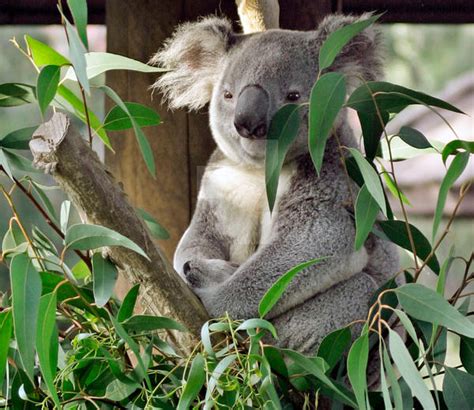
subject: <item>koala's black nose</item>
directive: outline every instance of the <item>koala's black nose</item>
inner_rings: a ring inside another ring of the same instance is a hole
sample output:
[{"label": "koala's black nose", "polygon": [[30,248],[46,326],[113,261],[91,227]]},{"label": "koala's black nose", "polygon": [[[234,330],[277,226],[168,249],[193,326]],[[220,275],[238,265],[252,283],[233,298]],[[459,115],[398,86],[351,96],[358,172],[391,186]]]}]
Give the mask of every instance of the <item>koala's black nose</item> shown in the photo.
[{"label": "koala's black nose", "polygon": [[238,98],[235,112],[234,125],[239,135],[245,138],[258,139],[262,139],[266,136],[267,132],[269,101],[268,93],[261,87],[257,85],[248,85],[243,89]]}]

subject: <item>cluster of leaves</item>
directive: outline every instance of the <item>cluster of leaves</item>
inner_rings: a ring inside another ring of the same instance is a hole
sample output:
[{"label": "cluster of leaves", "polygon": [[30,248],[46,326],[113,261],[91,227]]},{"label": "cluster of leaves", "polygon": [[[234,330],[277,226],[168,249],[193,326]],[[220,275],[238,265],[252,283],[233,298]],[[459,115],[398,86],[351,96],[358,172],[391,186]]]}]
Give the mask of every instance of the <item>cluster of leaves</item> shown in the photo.
[{"label": "cluster of leaves", "polygon": [[[242,322],[227,317],[203,324],[200,343],[188,355],[177,351],[166,341],[169,332],[186,332],[182,325],[168,318],[134,314],[139,288],[133,287],[121,303],[112,297],[117,274],[115,266],[97,251],[104,246],[124,246],[146,257],[144,251],[125,237],[102,226],[69,223],[72,205],[65,200],[58,215],[45,190],[31,175],[31,164],[17,152],[26,149],[34,129],[18,130],[0,139],[0,167],[11,179],[11,187],[0,187],[12,213],[8,230],[3,236],[1,261],[10,269],[11,293],[4,296],[0,312],[0,404],[14,408],[209,408],[316,408],[321,397],[330,398],[336,407],[409,409],[420,405],[424,408],[473,408],[474,364],[474,326],[470,320],[465,289],[474,278],[470,271],[473,258],[466,260],[463,281],[452,297],[445,297],[445,287],[454,255],[440,263],[435,254],[456,214],[452,216],[442,233],[437,235],[448,191],[463,172],[474,144],[456,139],[441,148],[417,131],[404,126],[397,135],[381,137],[390,118],[408,105],[417,104],[459,111],[444,101],[390,83],[366,82],[346,100],[345,78],[341,73],[326,72],[345,43],[375,21],[376,17],[343,28],[329,37],[320,53],[320,72],[309,102],[309,146],[316,170],[320,172],[325,144],[339,111],[345,106],[356,110],[362,125],[365,154],[351,148],[345,158],[347,172],[361,188],[354,205],[357,234],[355,248],[361,247],[370,231],[413,253],[413,265],[403,272],[409,283],[397,289],[393,279],[377,292],[355,342],[351,336],[351,325],[328,334],[313,357],[271,345],[277,331],[265,318],[297,273],[320,260],[307,261],[286,273],[273,285],[260,302],[259,317]],[[37,85],[0,84],[0,105],[5,107],[37,102],[43,115],[49,106],[67,111],[85,123],[89,131],[110,147],[107,131],[133,128],[148,167],[155,172],[151,152],[140,127],[157,124],[160,118],[145,106],[121,101],[114,91],[98,83],[97,76],[110,69],[130,69],[148,72],[159,70],[126,58],[105,53],[87,53],[86,4],[84,0],[68,0],[75,27],[63,16],[70,49],[69,60],[39,41],[26,36],[27,50],[23,51],[39,72]],[[453,156],[439,193],[431,242],[407,220],[394,220],[381,178],[404,209],[407,199],[399,189],[393,168],[387,171],[380,160],[385,157],[393,165],[392,147],[396,136],[416,150],[440,152],[444,161]],[[280,172],[287,150],[298,131],[300,105],[287,105],[277,113],[271,125],[266,165],[268,199],[273,207]],[[36,227],[25,226],[12,201],[12,192],[19,188],[45,218],[62,241],[60,250],[51,238]],[[116,104],[102,122],[87,107],[87,95],[92,87],[100,87]],[[454,367],[446,365],[447,334],[456,334],[460,339],[460,366]],[[367,366],[374,357],[379,359],[380,389],[368,391]],[[416,282],[425,265],[439,275],[435,291]],[[159,238],[167,235],[148,213],[139,211],[150,229]],[[405,343],[394,329],[401,325],[408,335]],[[69,266],[64,255],[76,254],[77,264]],[[442,387],[434,378],[444,374]],[[462,187],[459,204],[469,187]],[[69,67],[61,81],[61,67]],[[380,212],[388,219],[376,221]]]}]

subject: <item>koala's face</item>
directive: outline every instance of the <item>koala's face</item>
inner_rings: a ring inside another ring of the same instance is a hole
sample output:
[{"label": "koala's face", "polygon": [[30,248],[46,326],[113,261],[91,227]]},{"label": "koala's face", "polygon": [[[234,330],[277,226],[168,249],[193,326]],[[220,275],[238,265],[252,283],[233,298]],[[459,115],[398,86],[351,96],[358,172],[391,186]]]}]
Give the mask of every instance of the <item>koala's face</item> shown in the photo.
[{"label": "koala's face", "polygon": [[[210,122],[213,135],[221,151],[233,161],[259,167],[264,165],[267,133],[273,116],[285,103],[307,103],[318,72],[318,55],[321,45],[330,33],[344,25],[354,22],[357,18],[338,15],[326,18],[316,30],[306,32],[275,30],[248,35],[235,34],[226,19],[208,18],[196,23],[182,25],[152,61],[171,69],[155,84],[168,99],[172,108],[185,107],[196,109],[210,102]],[[379,73],[380,63],[377,52],[377,32],[372,27],[357,36],[345,47],[330,69],[343,72],[350,78],[362,77],[369,81],[375,79]],[[287,154],[287,160],[307,151],[307,109],[302,109],[299,134]]]},{"label": "koala's face", "polygon": [[[307,102],[317,74],[317,56],[311,46],[311,33],[273,30],[267,32],[241,37],[230,51],[220,76],[213,89],[210,108],[210,118],[213,135],[222,151],[234,161],[241,161],[254,165],[262,165],[265,157],[266,137],[272,117],[284,104]],[[299,135],[288,155],[290,157],[307,150],[307,119],[307,110],[301,110],[302,119]]]}]

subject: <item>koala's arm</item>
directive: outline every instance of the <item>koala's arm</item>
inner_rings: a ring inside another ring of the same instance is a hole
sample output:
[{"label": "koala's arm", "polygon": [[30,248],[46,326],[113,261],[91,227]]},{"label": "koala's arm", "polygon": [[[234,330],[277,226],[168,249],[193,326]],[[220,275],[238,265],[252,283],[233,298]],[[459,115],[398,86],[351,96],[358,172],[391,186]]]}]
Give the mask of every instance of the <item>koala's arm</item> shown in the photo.
[{"label": "koala's arm", "polygon": [[347,279],[363,270],[368,260],[366,249],[354,252],[355,229],[353,220],[345,208],[335,205],[334,207],[288,210],[284,215],[280,215],[274,238],[271,242],[260,247],[255,254],[239,267],[234,274],[221,283],[215,283],[209,286],[200,286],[205,282],[200,279],[202,269],[188,272],[187,279],[191,283],[196,294],[200,297],[212,317],[222,316],[226,311],[234,318],[246,318],[258,316],[258,303],[271,285],[290,269],[300,263],[316,258],[328,258],[297,274],[275,307],[270,313],[269,318],[274,317],[338,283]]},{"label": "koala's arm", "polygon": [[173,264],[175,269],[178,273],[183,274],[183,267],[190,261],[198,259],[203,261],[210,260],[219,260],[226,261],[228,257],[229,240],[219,232],[217,225],[217,221],[212,208],[206,200],[199,200],[193,217],[190,225],[181,239],[175,252]]}]

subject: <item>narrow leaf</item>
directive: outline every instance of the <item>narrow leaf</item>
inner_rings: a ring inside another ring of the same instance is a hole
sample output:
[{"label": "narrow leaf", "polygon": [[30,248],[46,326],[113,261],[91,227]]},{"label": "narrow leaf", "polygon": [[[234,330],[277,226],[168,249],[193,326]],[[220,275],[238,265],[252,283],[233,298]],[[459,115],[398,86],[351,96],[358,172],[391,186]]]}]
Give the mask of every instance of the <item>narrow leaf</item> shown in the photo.
[{"label": "narrow leaf", "polygon": [[450,410],[473,409],[474,407],[474,376],[463,371],[445,366],[445,375],[443,383],[443,391],[446,404]]},{"label": "narrow leaf", "polygon": [[59,66],[70,65],[71,63],[68,59],[56,51],[46,44],[40,41],[35,39],[28,35],[25,35],[25,40],[32,56],[34,63],[39,67],[47,65],[54,65]]},{"label": "narrow leaf", "polygon": [[263,296],[259,304],[259,314],[261,318],[267,315],[275,305],[281,297],[293,279],[298,273],[307,268],[324,259],[322,258],[317,258],[300,264],[294,267],[280,277]]},{"label": "narrow leaf", "polygon": [[387,211],[384,193],[382,185],[379,176],[377,172],[363,156],[357,149],[352,148],[348,148],[355,160],[363,177],[367,189],[377,203],[385,216],[387,213]]},{"label": "narrow leaf", "polygon": [[106,305],[113,293],[118,275],[116,266],[108,260],[103,258],[100,253],[95,253],[92,258],[93,276],[93,289],[95,302],[97,306],[102,307]]},{"label": "narrow leaf", "polygon": [[288,104],[279,109],[272,119],[267,136],[265,163],[265,180],[267,197],[270,211],[272,211],[274,206],[277,194],[280,173],[288,150],[298,133],[300,125],[299,106],[292,104]]},{"label": "narrow leaf", "polygon": [[469,152],[463,152],[456,155],[449,167],[440,187],[435,212],[433,223],[433,227],[432,238],[434,240],[442,218],[444,208],[449,191],[455,182],[461,175],[468,163],[469,159]]},{"label": "narrow leaf", "polygon": [[341,360],[345,351],[349,346],[351,341],[351,333],[350,328],[346,327],[332,332],[325,337],[322,341],[319,347],[317,356],[323,358],[329,366],[329,370],[333,369],[336,364]]},{"label": "narrow leaf", "polygon": [[144,221],[150,232],[155,238],[163,240],[169,239],[169,234],[167,230],[162,226],[148,213],[142,209],[137,209],[137,213],[141,216]]},{"label": "narrow leaf", "polygon": [[121,246],[132,250],[146,258],[149,259],[143,250],[135,243],[121,234],[103,226],[88,224],[75,224],[68,228],[65,237],[65,245],[70,248],[74,249],[83,250],[95,249],[106,246]]},{"label": "narrow leaf", "polygon": [[389,346],[391,355],[400,373],[410,388],[413,395],[417,397],[424,409],[435,409],[436,407],[430,392],[423,380],[404,343],[398,334],[389,328]]},{"label": "narrow leaf", "polygon": [[10,345],[10,341],[12,337],[13,323],[11,310],[0,312],[0,391],[1,391],[4,380],[7,364],[8,352]]},{"label": "narrow leaf", "polygon": [[309,116],[309,150],[317,173],[320,174],[327,140],[337,116],[343,106],[346,93],[346,87],[345,78],[343,74],[335,72],[331,72],[321,76],[312,89],[310,97]]},{"label": "narrow leaf", "polygon": [[35,100],[35,88],[29,85],[20,83],[6,83],[4,84],[0,84],[0,107],[9,107],[18,106],[34,102]]},{"label": "narrow leaf", "polygon": [[366,374],[367,370],[368,356],[369,346],[368,333],[365,333],[354,342],[349,352],[347,363],[348,376],[354,391],[359,409],[366,409],[367,382],[367,378]]},{"label": "narrow leaf", "polygon": [[472,323],[468,318],[464,316],[446,300],[440,295],[434,291],[420,284],[415,283],[411,283],[398,288],[394,290],[403,309],[411,316],[416,319],[439,325],[466,336],[470,337],[474,337],[474,327]]},{"label": "narrow leaf", "polygon": [[449,155],[457,154],[459,151],[461,149],[468,152],[472,154],[474,153],[474,141],[470,141],[460,140],[457,139],[450,142],[443,148],[442,155],[442,159],[445,164],[445,162]]},{"label": "narrow leaf", "polygon": [[12,260],[10,268],[10,276],[12,292],[12,297],[13,317],[16,341],[23,369],[32,382],[33,380],[34,358],[36,336],[34,324],[38,322],[38,311],[40,302],[41,290],[41,280],[39,274],[33,267],[31,260],[25,254],[15,255]]},{"label": "narrow leaf", "polygon": [[86,50],[77,32],[68,20],[63,16],[64,20],[69,43],[70,59],[74,68],[75,73],[86,94],[90,94],[89,81],[87,75],[87,65],[85,57]]},{"label": "narrow leaf", "polygon": [[36,336],[36,345],[41,371],[45,382],[48,388],[48,392],[52,397],[57,408],[61,408],[54,381],[56,374],[58,359],[58,334],[56,326],[56,306],[57,300],[56,293],[52,292],[41,297],[39,307],[39,321],[37,325]]},{"label": "narrow leaf", "polygon": [[380,148],[380,138],[389,119],[389,114],[384,111],[380,113],[381,120],[379,117],[378,113],[372,113],[358,112],[358,115],[361,126],[363,137],[365,154],[367,159],[371,162],[378,155]]},{"label": "narrow leaf", "polygon": [[474,375],[474,338],[469,338],[462,335],[460,345],[460,355],[461,361],[464,367],[470,374]]},{"label": "narrow leaf", "polygon": [[160,125],[160,117],[154,110],[139,103],[125,102],[124,103],[128,110],[127,114],[120,106],[116,106],[111,109],[104,120],[104,128],[109,131],[123,130],[133,128],[133,125],[130,117],[134,117],[133,118],[139,127]]},{"label": "narrow leaf", "polygon": [[137,315],[131,317],[122,323],[123,327],[129,332],[135,332],[152,331],[160,329],[167,329],[183,331],[183,332],[187,331],[185,327],[172,319],[165,317],[154,316],[144,315]]},{"label": "narrow leaf", "polygon": [[49,105],[54,98],[56,94],[59,83],[60,75],[60,67],[52,65],[46,65],[41,71],[38,77],[37,84],[37,97],[39,106],[42,114],[44,115]]},{"label": "narrow leaf", "polygon": [[193,360],[189,374],[187,379],[185,382],[183,392],[178,403],[177,410],[187,410],[192,407],[192,403],[199,393],[203,386],[206,380],[205,367],[205,362],[203,357],[198,353]]},{"label": "narrow leaf", "polygon": [[74,23],[76,27],[78,34],[87,50],[88,47],[87,30],[88,11],[87,8],[87,0],[67,0],[67,3],[73,17]]},{"label": "narrow leaf", "polygon": [[236,331],[245,330],[255,329],[260,328],[268,330],[272,335],[275,339],[278,339],[276,330],[272,324],[268,321],[261,319],[249,319],[247,320],[246,320],[241,324],[237,327]]},{"label": "narrow leaf", "polygon": [[129,290],[123,301],[117,314],[117,318],[119,322],[123,322],[131,317],[135,308],[136,303],[139,293],[140,285],[136,284]]},{"label": "narrow leaf", "polygon": [[368,19],[356,22],[345,26],[337,30],[330,34],[321,47],[319,53],[319,70],[321,71],[331,65],[336,57],[349,41],[362,31],[374,23],[381,15],[375,15]]},{"label": "narrow leaf", "polygon": [[421,149],[431,148],[432,146],[425,136],[419,131],[410,127],[405,126],[400,129],[398,136],[406,143],[411,146],[416,148]]},{"label": "narrow leaf", "polygon": [[376,220],[380,208],[375,200],[368,190],[365,183],[360,190],[356,200],[355,209],[356,233],[354,249],[359,250],[364,244]]},{"label": "narrow leaf", "polygon": [[[411,252],[413,252],[409,238],[405,221],[395,220],[389,221],[381,221],[377,223],[382,229],[385,235],[393,242],[399,246]],[[429,242],[423,234],[414,226],[410,224],[410,229],[413,239],[415,245],[415,249],[418,257],[424,260],[431,254],[432,248]],[[428,262],[428,266],[438,275],[440,268],[436,255],[433,255]]]},{"label": "narrow leaf", "polygon": [[37,125],[33,127],[22,128],[9,133],[9,134],[0,139],[0,146],[6,148],[14,149],[19,150],[25,150],[29,149],[29,141],[30,141],[34,131],[37,129]]}]

